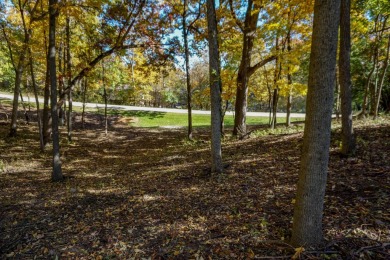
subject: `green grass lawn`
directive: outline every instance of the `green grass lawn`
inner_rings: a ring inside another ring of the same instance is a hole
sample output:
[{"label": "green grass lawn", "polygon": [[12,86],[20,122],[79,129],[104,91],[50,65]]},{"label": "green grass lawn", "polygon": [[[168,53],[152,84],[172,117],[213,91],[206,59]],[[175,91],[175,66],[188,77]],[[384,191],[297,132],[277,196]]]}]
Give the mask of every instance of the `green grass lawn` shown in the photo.
[{"label": "green grass lawn", "polygon": [[[188,125],[188,118],[187,114],[169,113],[160,112],[142,111],[131,111],[109,110],[110,115],[111,114],[134,118],[130,124],[137,127],[158,127],[171,126],[184,127]],[[192,114],[193,127],[199,127],[210,126],[210,115]],[[268,117],[254,117],[250,116],[252,117],[247,117],[247,125],[259,125],[268,123]],[[233,116],[227,114],[224,121],[225,126],[233,126],[234,122]],[[302,118],[292,118],[292,121],[300,121],[305,120]],[[278,118],[280,124],[285,122],[285,118]]]},{"label": "green grass lawn", "polygon": [[[188,124],[188,118],[187,114],[171,113],[147,111],[128,111],[116,109],[108,109],[108,113],[111,115],[117,115],[132,118],[135,120],[129,120],[131,126],[140,127],[165,127],[169,126],[180,127],[186,127]],[[205,127],[210,126],[210,115],[192,114],[193,127]],[[258,117],[248,116],[246,120],[248,125],[261,125],[268,124],[268,117]],[[234,118],[230,115],[226,115],[224,121],[224,125],[228,127],[234,125]],[[86,112],[104,114],[104,109],[88,108],[87,107]],[[10,100],[1,99],[2,104],[13,105]],[[75,112],[81,113],[83,107],[72,107]],[[305,118],[291,118],[291,122],[298,121],[303,121]],[[285,118],[278,118],[278,123],[285,123]],[[35,103],[30,102],[31,109],[35,108]],[[41,110],[44,104],[40,104]],[[26,101],[26,107],[28,110],[28,105]],[[22,110],[21,105],[20,108]]]}]

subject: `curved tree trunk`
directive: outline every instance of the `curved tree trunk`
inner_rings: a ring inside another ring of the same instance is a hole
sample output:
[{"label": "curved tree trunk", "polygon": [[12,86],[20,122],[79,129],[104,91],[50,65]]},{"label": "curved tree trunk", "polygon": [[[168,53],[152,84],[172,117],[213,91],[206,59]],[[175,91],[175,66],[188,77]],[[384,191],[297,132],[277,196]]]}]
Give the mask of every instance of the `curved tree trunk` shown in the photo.
[{"label": "curved tree trunk", "polygon": [[334,84],[339,18],[339,12],[340,0],[316,0],[314,7],[314,19],[310,61],[307,99],[306,108],[306,119],[304,135],[302,155],[299,173],[299,177],[293,221],[292,240],[292,244],[297,247],[302,245],[306,246],[317,245],[323,241],[322,222],[323,208],[327,176],[329,154],[331,117],[333,104]]}]

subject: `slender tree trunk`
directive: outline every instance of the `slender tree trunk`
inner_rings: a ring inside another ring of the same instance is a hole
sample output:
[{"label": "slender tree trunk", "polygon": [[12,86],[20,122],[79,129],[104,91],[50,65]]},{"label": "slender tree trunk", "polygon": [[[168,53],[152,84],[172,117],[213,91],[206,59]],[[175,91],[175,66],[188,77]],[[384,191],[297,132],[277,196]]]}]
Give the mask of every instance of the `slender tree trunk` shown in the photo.
[{"label": "slender tree trunk", "polygon": [[105,72],[104,63],[102,60],[102,77],[103,91],[104,91],[103,95],[105,104],[104,116],[105,124],[105,133],[107,136],[108,132],[108,125],[107,108],[108,100],[106,87],[105,82]]},{"label": "slender tree trunk", "polygon": [[30,119],[26,108],[22,93],[21,89],[20,88],[19,95],[20,93],[20,98],[23,109],[24,114],[25,118],[27,124],[29,124]]},{"label": "slender tree trunk", "polygon": [[[378,33],[377,31],[379,26],[379,14],[375,23],[375,30],[374,28],[375,34],[375,40],[374,45],[375,43],[374,52],[374,56],[373,73],[374,79],[370,81],[369,89],[369,93],[370,99],[369,97],[370,104],[369,108],[370,112],[369,114],[374,116],[375,112],[375,102],[377,94],[378,88],[378,82],[379,62],[379,55],[380,57],[379,51],[379,47],[382,37],[382,33]],[[385,24],[382,25],[385,26]]]},{"label": "slender tree trunk", "polygon": [[[380,45],[382,41],[384,31],[385,31],[388,18],[387,16],[384,16],[380,31],[377,31],[379,24],[383,19],[376,19],[375,29],[376,33],[375,38],[375,52],[376,56],[375,71],[375,84],[369,85],[371,86],[370,99],[370,114],[375,118],[377,117],[379,106],[380,99],[384,76],[386,72],[388,65],[389,53],[388,55],[389,44],[386,52],[386,57],[382,66],[384,74],[380,75],[380,67],[379,60],[381,55],[380,50]],[[378,18],[383,16],[382,15],[378,15]]]},{"label": "slender tree trunk", "polygon": [[360,115],[363,117],[366,117],[367,113],[368,100],[369,92],[369,87],[371,83],[373,72],[374,74],[375,67],[373,67],[373,68],[369,73],[365,87],[365,91],[363,101],[362,107],[362,111]]},{"label": "slender tree trunk", "polygon": [[40,149],[42,153],[44,150],[43,134],[42,127],[42,122],[40,110],[40,106],[38,96],[38,88],[36,84],[34,69],[33,62],[32,53],[30,47],[29,50],[29,57],[30,69],[31,77],[34,93],[35,100],[37,112],[37,117],[39,133],[40,141]]},{"label": "slender tree trunk", "polygon": [[323,241],[322,221],[324,200],[327,179],[330,139],[330,129],[333,103],[334,81],[338,34],[340,4],[340,0],[315,0],[314,9],[314,18],[310,62],[308,88],[306,108],[306,119],[302,155],[299,173],[299,178],[294,212],[292,236],[292,243],[295,247],[317,245]]},{"label": "slender tree trunk", "polygon": [[[221,135],[223,138],[224,134],[224,119],[229,106],[229,100],[226,100],[225,103],[224,109],[222,109],[221,128]],[[221,102],[223,102],[222,100]]]},{"label": "slender tree trunk", "polygon": [[292,93],[288,94],[287,100],[286,111],[286,127],[292,126],[291,125],[291,116],[292,100],[292,96],[291,94]]},{"label": "slender tree trunk", "polygon": [[20,91],[21,79],[22,81],[23,68],[22,64],[19,64],[18,67],[15,72],[15,85],[14,92],[13,107],[11,117],[11,126],[9,136],[12,137],[16,136],[17,132],[17,124],[18,108]]},{"label": "slender tree trunk", "polygon": [[50,74],[51,96],[51,105],[52,127],[53,151],[53,164],[52,181],[61,181],[63,178],[61,165],[60,154],[59,136],[58,123],[57,98],[57,88],[56,65],[56,51],[55,47],[56,35],[56,27],[57,5],[57,0],[49,0],[49,64]]},{"label": "slender tree trunk", "polygon": [[352,120],[353,113],[352,112],[352,88],[350,68],[351,36],[350,38],[350,0],[341,0],[340,17],[340,39],[339,62],[339,79],[340,87],[341,103],[342,137],[341,135],[342,142],[341,153],[346,156],[354,154],[355,150],[355,144]]},{"label": "slender tree trunk", "polygon": [[277,108],[279,96],[279,91],[278,87],[276,87],[273,92],[272,109],[272,116],[271,125],[271,129],[275,129],[276,128],[277,120]]},{"label": "slender tree trunk", "polygon": [[188,1],[184,0],[183,6],[184,10],[182,16],[182,28],[184,44],[185,58],[186,83],[187,89],[187,98],[188,120],[188,131],[187,136],[190,141],[193,137],[192,120],[192,97],[191,88],[189,60],[189,56],[188,35],[188,30],[186,21],[187,15],[187,11]]},{"label": "slender tree trunk", "polygon": [[85,125],[85,108],[86,104],[87,90],[87,86],[88,82],[87,81],[87,77],[85,77],[84,80],[83,98],[82,117],[82,126],[84,129]]},{"label": "slender tree trunk", "polygon": [[[338,79],[338,76],[336,72],[335,77],[335,95],[334,104],[336,116],[336,120],[339,121],[340,119],[340,86]],[[336,70],[337,72],[337,67]]]},{"label": "slender tree trunk", "polygon": [[[277,108],[279,96],[279,91],[278,80],[280,79],[281,75],[281,62],[279,56],[277,56],[275,60],[274,82],[273,88],[274,86],[272,105],[272,112],[271,129],[275,129],[276,128],[277,120]],[[276,42],[275,47],[277,52],[279,52],[279,36],[276,37]]]},{"label": "slender tree trunk", "polygon": [[374,32],[375,30],[375,36],[373,52],[373,66],[368,75],[366,84],[363,102],[361,115],[362,117],[366,117],[369,101],[369,96],[372,91],[372,86],[371,88],[372,83],[372,79],[375,71],[376,70],[378,53],[378,43],[377,45],[378,37],[377,32],[379,16],[378,14],[375,19]]},{"label": "slender tree trunk", "polygon": [[269,115],[268,126],[271,127],[272,119],[272,92],[271,87],[268,81],[268,75],[267,70],[264,70],[264,72],[266,83],[267,88],[268,92],[268,105]]},{"label": "slender tree trunk", "polygon": [[[59,89],[58,88],[59,94],[61,96],[63,89],[63,84],[62,65],[63,60],[62,59],[62,53],[63,47],[61,42],[58,51],[58,68],[60,75],[58,79],[58,83]],[[62,105],[59,109],[58,113],[59,115],[59,125],[62,126],[65,124],[64,113],[64,112]]]},{"label": "slender tree trunk", "polygon": [[207,0],[207,15],[208,31],[209,53],[209,74],[210,80],[211,102],[211,142],[212,164],[212,172],[221,173],[223,170],[222,160],[221,143],[221,124],[222,120],[221,113],[222,115],[221,106],[221,98],[222,88],[220,72],[220,58],[219,53],[218,38],[217,23],[215,11],[215,0]]},{"label": "slender tree trunk", "polygon": [[[24,68],[24,64],[26,57],[26,53],[30,42],[30,38],[31,31],[27,27],[25,18],[24,13],[24,7],[20,1],[18,1],[18,6],[22,21],[24,30],[24,36],[23,47],[19,55],[18,63],[16,65],[12,54],[11,45],[3,27],[4,37],[7,42],[10,53],[10,57],[14,67],[15,71],[15,84],[14,93],[13,106],[11,118],[11,126],[9,136],[12,137],[16,136],[17,132],[17,126],[18,106],[20,91],[22,79]],[[33,15],[37,5],[36,3],[30,13],[31,17]],[[30,25],[31,27],[31,20]]]},{"label": "slender tree trunk", "polygon": [[70,143],[72,140],[72,115],[73,103],[72,82],[71,63],[70,42],[70,19],[68,15],[66,17],[66,53],[67,51],[66,58],[66,62],[68,82],[67,84],[69,88],[68,99],[68,104],[69,102],[68,109],[67,127],[68,133],[67,132],[68,140]]},{"label": "slender tree trunk", "polygon": [[370,82],[369,89],[369,114],[373,116],[374,115],[375,105],[375,98],[377,94],[378,78],[378,74],[379,66],[378,59],[376,59],[376,65],[374,65],[374,72],[373,76],[374,76],[373,80]]},{"label": "slender tree trunk", "polygon": [[[289,92],[287,97],[286,112],[286,127],[289,127],[291,124],[291,119],[292,99],[292,77],[290,69],[290,66],[288,66],[287,78],[288,82]],[[287,35],[287,50],[288,54],[291,54],[292,47],[291,46],[291,28],[290,26],[290,30]],[[288,14],[288,21],[290,24],[291,20],[291,12],[289,9]],[[290,0],[289,3],[290,5]]]},{"label": "slender tree trunk", "polygon": [[381,96],[382,91],[385,77],[387,70],[389,62],[390,43],[390,36],[389,34],[387,46],[386,56],[382,70],[382,72],[379,80],[379,84],[376,97],[375,99],[374,110],[374,118],[375,120],[378,115],[379,105],[380,104]]},{"label": "slender tree trunk", "polygon": [[[46,146],[50,141],[51,132],[51,128],[50,101],[51,96],[50,81],[50,72],[49,57],[49,53],[46,53],[46,57],[47,61],[46,66],[46,74],[44,92],[44,98],[43,119],[43,129],[44,145]],[[48,47],[46,39],[46,33],[44,29],[45,47],[45,49],[48,50]]]}]

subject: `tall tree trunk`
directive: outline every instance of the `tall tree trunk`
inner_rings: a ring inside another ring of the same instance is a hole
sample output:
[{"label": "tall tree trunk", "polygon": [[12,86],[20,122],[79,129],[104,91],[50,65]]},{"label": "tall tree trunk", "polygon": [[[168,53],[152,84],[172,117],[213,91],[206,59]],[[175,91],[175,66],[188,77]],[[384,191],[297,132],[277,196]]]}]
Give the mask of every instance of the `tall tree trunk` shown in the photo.
[{"label": "tall tree trunk", "polygon": [[340,85],[341,107],[342,133],[341,137],[342,141],[341,153],[346,156],[354,154],[355,150],[355,144],[352,120],[353,113],[352,112],[352,88],[350,68],[351,37],[350,36],[350,7],[351,5],[350,0],[341,0],[340,17],[340,39],[339,62],[339,81]]},{"label": "tall tree trunk", "polygon": [[[290,66],[288,66],[287,79],[288,83],[289,91],[287,98],[286,111],[286,127],[289,127],[291,124],[291,119],[292,99],[292,77],[291,73]],[[290,29],[287,35],[287,50],[288,54],[291,54],[292,47],[291,46],[291,27],[290,25]],[[289,9],[288,14],[288,21],[290,24],[291,20],[291,12]],[[290,5],[290,0],[289,3]]]},{"label": "tall tree trunk", "polygon": [[233,135],[237,135],[242,136],[246,134],[246,116],[247,106],[248,84],[250,75],[251,65],[251,61],[254,38],[254,33],[256,29],[261,6],[255,1],[249,0],[248,3],[244,24],[245,25],[241,28],[243,33],[243,40],[242,55],[237,78],[236,100],[235,107],[235,115],[234,122]]},{"label": "tall tree trunk", "polygon": [[369,100],[369,95],[371,94],[372,90],[372,81],[373,75],[375,78],[375,71],[377,66],[378,48],[378,43],[377,45],[378,37],[377,31],[379,20],[379,15],[377,15],[375,19],[374,28],[375,36],[373,52],[372,58],[373,60],[373,66],[369,73],[365,87],[364,99],[363,100],[362,111],[360,115],[362,117],[366,117],[367,111],[369,107],[368,108]]},{"label": "tall tree trunk", "polygon": [[88,85],[87,77],[85,77],[84,80],[83,96],[83,100],[82,113],[82,126],[84,129],[85,125],[85,108],[86,104],[87,90],[87,83]]},{"label": "tall tree trunk", "polygon": [[21,102],[23,108],[23,112],[25,117],[26,123],[29,124],[30,119],[27,111],[25,103],[23,97],[21,88],[19,92],[20,96]]},{"label": "tall tree trunk", "polygon": [[369,88],[372,80],[372,76],[374,72],[375,68],[374,66],[370,71],[368,77],[367,76],[367,81],[365,87],[364,97],[363,99],[362,110],[360,114],[361,117],[366,117],[367,113],[368,100],[369,92]]},{"label": "tall tree trunk", "polygon": [[[287,99],[286,112],[286,127],[289,127],[291,124],[291,119],[292,101],[292,76],[289,69],[287,76],[288,83],[289,89],[289,93]],[[290,41],[288,37],[288,48],[287,46],[289,53],[291,50]]]},{"label": "tall tree trunk", "polygon": [[70,143],[72,140],[72,115],[73,103],[72,82],[71,63],[70,42],[70,19],[68,15],[66,17],[66,61],[67,65],[66,63],[67,70],[66,68],[68,80],[67,84],[69,88],[68,99],[68,115],[67,126],[68,134],[67,132],[68,140]]},{"label": "tall tree trunk", "polygon": [[22,79],[23,67],[21,63],[16,70],[15,73],[15,80],[14,95],[12,112],[11,117],[11,126],[9,136],[12,137],[16,136],[17,132],[17,122],[18,112],[19,96],[21,81]]},{"label": "tall tree trunk", "polygon": [[291,125],[291,116],[292,100],[292,94],[290,94],[292,93],[288,94],[287,98],[286,111],[286,127],[292,126]]},{"label": "tall tree trunk", "polygon": [[30,47],[28,50],[29,54],[30,71],[31,77],[34,93],[35,100],[37,112],[37,117],[39,133],[40,141],[40,149],[42,153],[44,150],[43,134],[42,127],[42,122],[40,110],[40,106],[38,96],[38,88],[36,83],[34,70],[32,54]]},{"label": "tall tree trunk", "polygon": [[207,15],[208,31],[209,53],[209,74],[210,80],[211,102],[211,142],[212,164],[212,172],[222,173],[223,169],[222,161],[221,142],[221,121],[222,123],[221,98],[222,88],[220,70],[220,61],[218,40],[218,36],[217,23],[215,11],[215,0],[207,0]]},{"label": "tall tree trunk", "polygon": [[275,129],[276,128],[277,120],[277,108],[279,96],[279,91],[278,87],[276,87],[273,92],[272,109],[272,116],[271,125],[271,129]]},{"label": "tall tree trunk", "polygon": [[[282,65],[281,59],[278,55],[275,60],[274,82],[273,88],[274,86],[272,105],[272,112],[271,129],[275,129],[277,124],[277,109],[279,97],[279,90],[278,81],[281,77]],[[275,48],[278,53],[279,51],[279,36],[276,37],[276,41]]]},{"label": "tall tree trunk", "polygon": [[387,23],[388,17],[384,17],[381,26],[380,30],[378,31],[379,24],[383,19],[378,19],[383,15],[378,15],[375,26],[375,45],[376,63],[374,63],[375,69],[375,84],[369,85],[371,86],[370,90],[370,113],[375,119],[377,116],[377,100],[379,96],[378,107],[379,109],[379,103],[381,94],[380,92],[382,88],[382,81],[386,72],[388,64],[388,50],[389,46],[388,46],[385,60],[383,66],[383,75],[380,75],[380,66],[379,62],[381,54],[380,51],[380,45],[383,38],[383,34],[386,29],[386,25]]},{"label": "tall tree trunk", "polygon": [[[4,25],[2,25],[4,36],[7,42],[8,48],[10,52],[10,56],[15,72],[15,84],[14,93],[13,106],[11,118],[11,124],[9,136],[11,137],[16,136],[17,132],[17,127],[18,105],[19,101],[18,99],[20,92],[22,77],[24,69],[24,64],[26,57],[26,53],[30,42],[30,38],[31,30],[27,27],[26,20],[24,14],[24,7],[20,1],[18,1],[18,6],[22,21],[23,25],[24,33],[24,37],[22,50],[20,52],[19,56],[18,63],[14,60],[11,48],[11,44],[6,34],[4,29]],[[31,17],[34,13],[38,2],[37,1],[35,5],[30,12]],[[30,19],[30,27],[32,22]]]},{"label": "tall tree trunk", "polygon": [[371,80],[369,87],[369,114],[373,116],[374,115],[375,105],[375,98],[377,94],[378,78],[379,63],[377,57],[374,67],[373,80]]},{"label": "tall tree trunk", "polygon": [[184,43],[185,59],[186,82],[187,90],[187,98],[188,120],[188,129],[187,138],[191,140],[193,136],[192,121],[192,98],[191,87],[189,61],[189,53],[188,38],[188,34],[189,30],[188,30],[186,21],[187,15],[187,11],[188,1],[184,0],[183,6],[184,10],[182,16],[182,30]]},{"label": "tall tree trunk", "polygon": [[268,81],[268,74],[266,69],[265,68],[264,72],[266,83],[267,88],[268,92],[268,109],[269,115],[268,126],[271,127],[272,119],[272,92],[271,87]]},{"label": "tall tree trunk", "polygon": [[299,173],[299,178],[294,212],[292,236],[292,244],[295,246],[307,246],[319,244],[323,240],[322,223],[323,208],[327,176],[329,154],[330,138],[330,131],[333,102],[334,81],[337,47],[340,4],[340,0],[315,0],[314,9],[314,16],[312,40],[310,60],[309,75],[306,109],[306,119],[304,135],[302,155]]},{"label": "tall tree trunk", "polygon": [[377,90],[377,94],[375,98],[374,109],[374,118],[375,120],[378,115],[379,105],[380,104],[381,96],[382,91],[385,77],[387,70],[389,62],[390,43],[390,34],[388,38],[388,39],[386,55],[384,63],[382,70],[382,72],[380,76],[378,89]]},{"label": "tall tree trunk", "polygon": [[104,93],[103,94],[105,106],[104,112],[105,128],[105,133],[107,136],[108,132],[108,123],[107,108],[108,100],[106,87],[105,82],[105,72],[104,63],[102,59],[102,79],[103,89]]},{"label": "tall tree trunk", "polygon": [[[46,146],[50,141],[51,131],[51,125],[50,104],[50,98],[51,94],[50,83],[50,71],[49,58],[49,54],[47,51],[46,56],[46,74],[44,92],[44,97],[43,118],[43,130],[44,144],[45,148]],[[48,46],[46,38],[46,31],[44,28],[43,33],[44,33],[45,49],[48,50]]]},{"label": "tall tree trunk", "polygon": [[335,95],[334,104],[336,116],[336,120],[339,121],[340,117],[340,84],[338,78],[339,76],[337,74],[337,68],[336,66],[335,82]]},{"label": "tall tree trunk", "polygon": [[49,63],[50,75],[51,97],[51,106],[52,128],[53,150],[53,164],[52,181],[61,181],[63,178],[61,165],[60,154],[59,137],[58,122],[57,99],[57,88],[56,65],[56,51],[55,47],[56,37],[56,26],[57,6],[58,0],[49,0]]},{"label": "tall tree trunk", "polygon": [[[62,51],[63,53],[63,44],[61,41],[58,51],[58,68],[60,75],[60,77],[58,77],[59,95],[61,96],[64,88],[63,85],[63,77],[64,75],[62,74],[63,70],[63,66],[62,65],[63,61],[62,57],[63,59]],[[59,125],[62,126],[66,123],[65,122],[64,110],[62,106],[59,108],[58,115],[59,113]]]}]

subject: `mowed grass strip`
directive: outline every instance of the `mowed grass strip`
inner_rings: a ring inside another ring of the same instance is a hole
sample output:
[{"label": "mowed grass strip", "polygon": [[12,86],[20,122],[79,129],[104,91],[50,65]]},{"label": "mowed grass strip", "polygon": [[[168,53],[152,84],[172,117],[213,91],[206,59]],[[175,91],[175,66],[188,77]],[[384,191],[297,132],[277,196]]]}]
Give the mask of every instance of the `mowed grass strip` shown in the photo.
[{"label": "mowed grass strip", "polygon": [[[130,111],[110,110],[109,113],[115,115],[132,118],[134,120],[128,120],[130,125],[137,127],[166,127],[170,126],[179,127],[184,127],[188,126],[188,114],[170,113],[163,112],[143,111]],[[192,114],[192,123],[194,127],[205,127],[210,126],[210,115],[196,114]],[[248,116],[246,120],[248,125],[259,125],[268,124],[269,120],[268,117],[262,117]],[[224,126],[233,126],[234,122],[234,117],[231,115],[226,115],[224,121]],[[292,122],[299,121],[303,121],[305,118],[291,118]],[[278,123],[285,123],[285,118],[278,118]]]}]

